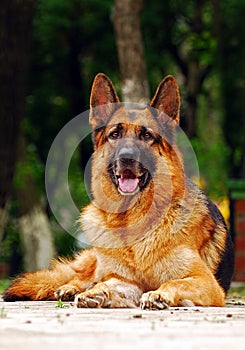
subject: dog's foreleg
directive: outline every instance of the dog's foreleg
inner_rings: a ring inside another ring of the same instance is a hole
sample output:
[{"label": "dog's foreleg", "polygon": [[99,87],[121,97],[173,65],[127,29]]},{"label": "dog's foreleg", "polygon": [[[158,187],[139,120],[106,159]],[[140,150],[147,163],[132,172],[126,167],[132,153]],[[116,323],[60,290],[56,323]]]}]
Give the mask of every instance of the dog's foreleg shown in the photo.
[{"label": "dog's foreleg", "polygon": [[138,307],[140,302],[140,298],[143,292],[137,285],[130,283],[124,281],[116,278],[111,278],[104,282],[98,283],[90,289],[84,292],[77,295],[75,299],[75,303],[78,308],[133,308]]},{"label": "dog's foreleg", "polygon": [[157,290],[144,293],[142,296],[140,305],[142,309],[155,310],[163,309],[169,306],[224,306],[225,298],[225,294],[223,290],[219,285],[212,274],[206,272],[205,274],[194,275],[182,279],[169,281],[162,284]]}]

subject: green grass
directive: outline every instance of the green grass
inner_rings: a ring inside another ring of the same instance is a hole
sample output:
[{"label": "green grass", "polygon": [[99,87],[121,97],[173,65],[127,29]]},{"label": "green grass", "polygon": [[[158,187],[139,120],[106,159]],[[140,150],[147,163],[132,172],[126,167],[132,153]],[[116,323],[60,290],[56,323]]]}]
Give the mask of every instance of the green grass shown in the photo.
[{"label": "green grass", "polygon": [[232,286],[229,291],[228,293],[228,297],[231,298],[245,298],[245,283],[244,285],[235,287]]},{"label": "green grass", "polygon": [[0,294],[6,289],[7,289],[11,282],[11,280],[9,279],[0,279]]}]

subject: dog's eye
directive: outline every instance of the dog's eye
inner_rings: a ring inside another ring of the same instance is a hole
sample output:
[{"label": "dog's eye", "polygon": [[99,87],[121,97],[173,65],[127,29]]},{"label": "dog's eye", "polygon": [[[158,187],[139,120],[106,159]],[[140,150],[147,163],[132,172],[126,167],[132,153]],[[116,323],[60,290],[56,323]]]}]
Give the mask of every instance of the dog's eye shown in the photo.
[{"label": "dog's eye", "polygon": [[154,139],[153,135],[148,131],[146,131],[141,134],[141,138],[146,141]]},{"label": "dog's eye", "polygon": [[113,140],[115,140],[121,138],[121,132],[117,130],[112,131],[109,135],[109,138]]}]

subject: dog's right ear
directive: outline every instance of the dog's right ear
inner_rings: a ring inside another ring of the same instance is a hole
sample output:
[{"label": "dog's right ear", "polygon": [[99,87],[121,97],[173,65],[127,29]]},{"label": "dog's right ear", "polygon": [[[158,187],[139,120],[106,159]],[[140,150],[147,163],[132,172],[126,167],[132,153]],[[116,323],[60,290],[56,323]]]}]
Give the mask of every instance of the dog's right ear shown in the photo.
[{"label": "dog's right ear", "polygon": [[95,78],[92,87],[90,99],[90,115],[89,120],[94,130],[95,129],[105,125],[108,120],[117,107],[115,104],[120,102],[115,89],[110,79],[103,73],[98,73]]},{"label": "dog's right ear", "polygon": [[176,80],[173,76],[169,75],[165,77],[159,85],[155,94],[150,104],[150,106],[155,108],[159,110],[169,117],[177,124],[179,124],[180,99],[180,97],[178,85]]}]

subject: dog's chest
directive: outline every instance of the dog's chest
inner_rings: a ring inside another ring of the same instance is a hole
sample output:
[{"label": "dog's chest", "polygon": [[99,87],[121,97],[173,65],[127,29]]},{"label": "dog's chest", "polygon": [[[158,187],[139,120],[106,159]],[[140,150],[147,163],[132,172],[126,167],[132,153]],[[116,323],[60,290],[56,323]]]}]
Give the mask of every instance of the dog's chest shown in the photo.
[{"label": "dog's chest", "polygon": [[98,254],[98,264],[97,279],[105,279],[109,276],[119,276],[117,278],[137,284],[143,291],[154,290],[160,287],[161,284],[172,279],[183,278],[185,275],[189,265],[189,258],[186,258],[191,255],[186,253],[187,249],[182,249],[177,251],[173,249],[171,252],[167,252],[163,249],[158,251],[151,249],[140,252],[129,248],[122,250],[116,250],[110,251],[110,254],[103,252]]}]

